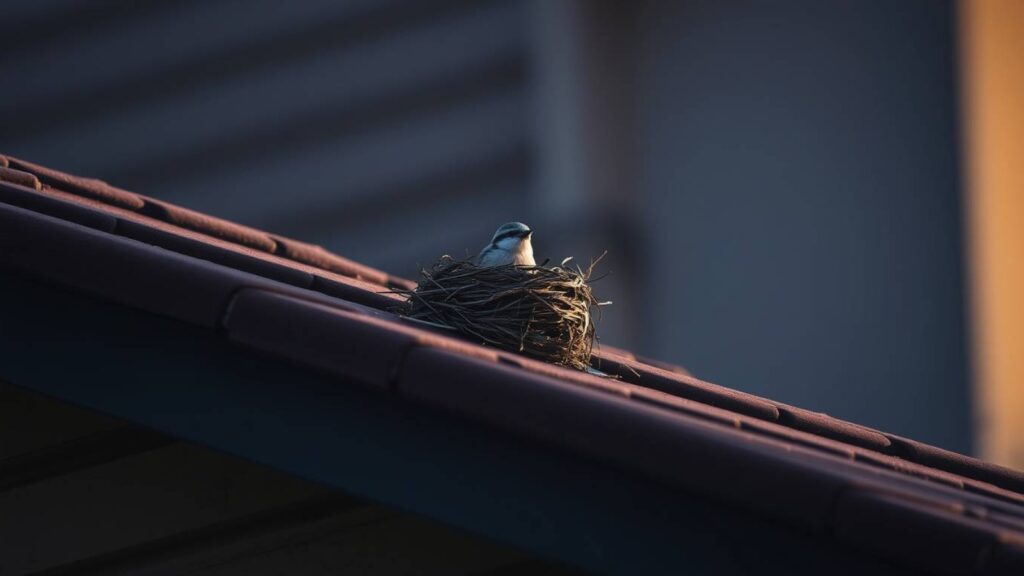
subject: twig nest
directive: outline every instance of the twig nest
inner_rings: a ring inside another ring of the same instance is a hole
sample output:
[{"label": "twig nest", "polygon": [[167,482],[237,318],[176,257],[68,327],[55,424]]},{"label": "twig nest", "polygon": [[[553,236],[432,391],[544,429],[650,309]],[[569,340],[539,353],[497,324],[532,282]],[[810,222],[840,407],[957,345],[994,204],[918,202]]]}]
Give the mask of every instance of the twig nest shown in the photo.
[{"label": "twig nest", "polygon": [[405,313],[411,319],[452,330],[480,343],[557,364],[584,370],[588,370],[595,333],[595,325],[591,315],[591,308],[599,305],[588,284],[594,263],[586,270],[566,266],[568,259],[557,267],[507,265],[488,267],[479,266],[467,260],[455,260],[445,255],[429,270],[422,270],[422,278],[414,290],[402,292],[409,297]]}]

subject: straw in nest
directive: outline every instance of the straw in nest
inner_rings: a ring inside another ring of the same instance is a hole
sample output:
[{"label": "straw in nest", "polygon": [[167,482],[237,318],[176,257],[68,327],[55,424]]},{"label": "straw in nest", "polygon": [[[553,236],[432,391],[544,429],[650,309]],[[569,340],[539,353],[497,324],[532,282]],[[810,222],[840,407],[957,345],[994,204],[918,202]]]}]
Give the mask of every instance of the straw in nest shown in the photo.
[{"label": "straw in nest", "polygon": [[595,325],[591,315],[592,307],[603,305],[595,299],[588,283],[597,259],[585,270],[567,266],[569,258],[557,267],[507,265],[482,267],[467,260],[456,260],[445,255],[429,270],[422,270],[422,279],[414,290],[401,292],[408,297],[405,314],[408,318],[458,332],[480,343],[581,370],[588,370],[595,333]]}]

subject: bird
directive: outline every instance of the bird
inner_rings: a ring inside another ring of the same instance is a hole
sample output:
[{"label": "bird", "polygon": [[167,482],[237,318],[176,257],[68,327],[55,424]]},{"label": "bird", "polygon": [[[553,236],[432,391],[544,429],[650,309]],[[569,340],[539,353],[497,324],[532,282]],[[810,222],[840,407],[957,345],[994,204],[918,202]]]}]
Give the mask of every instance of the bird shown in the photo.
[{"label": "bird", "polygon": [[500,226],[494,234],[490,243],[482,249],[477,257],[477,264],[482,267],[489,267],[513,264],[523,266],[536,266],[531,242],[532,230],[525,224],[518,222],[509,222]]}]

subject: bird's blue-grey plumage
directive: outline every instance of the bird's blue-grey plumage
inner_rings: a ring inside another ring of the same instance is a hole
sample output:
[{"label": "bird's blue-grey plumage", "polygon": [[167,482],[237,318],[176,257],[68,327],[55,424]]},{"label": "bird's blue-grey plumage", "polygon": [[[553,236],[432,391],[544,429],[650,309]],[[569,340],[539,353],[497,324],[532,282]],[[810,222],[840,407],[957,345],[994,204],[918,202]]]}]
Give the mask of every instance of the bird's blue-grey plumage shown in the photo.
[{"label": "bird's blue-grey plumage", "polygon": [[532,230],[525,224],[518,222],[509,222],[499,227],[494,234],[490,243],[482,249],[477,258],[477,264],[484,266],[496,266],[508,264],[526,265],[531,266],[535,265],[531,240]]}]

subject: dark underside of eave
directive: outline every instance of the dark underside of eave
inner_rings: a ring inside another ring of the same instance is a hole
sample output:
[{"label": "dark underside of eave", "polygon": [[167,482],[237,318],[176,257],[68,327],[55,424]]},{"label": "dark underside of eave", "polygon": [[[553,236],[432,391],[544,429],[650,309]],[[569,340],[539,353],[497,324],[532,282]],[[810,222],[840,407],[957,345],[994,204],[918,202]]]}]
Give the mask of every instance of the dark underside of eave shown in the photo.
[{"label": "dark underside of eave", "polygon": [[[404,402],[397,402],[359,385],[345,386],[333,378],[231,346],[211,333],[177,321],[156,317],[1,269],[4,280],[0,285],[0,344],[6,352],[0,378],[98,411],[130,418],[135,423],[190,442],[210,446],[384,504],[434,518],[545,556],[601,573],[744,573],[821,574],[903,573],[822,537],[787,527],[719,501],[696,496],[598,462]],[[123,431],[112,435],[96,459],[122,456],[148,447],[134,445],[146,438],[165,443],[168,438],[148,431],[128,442]],[[35,471],[41,476],[66,473],[76,465],[66,463],[62,469]],[[800,558],[765,565],[764,558]],[[95,465],[98,460],[85,459],[80,465]]]}]

